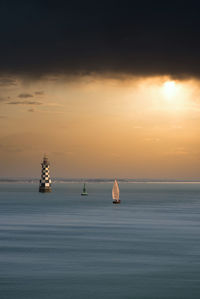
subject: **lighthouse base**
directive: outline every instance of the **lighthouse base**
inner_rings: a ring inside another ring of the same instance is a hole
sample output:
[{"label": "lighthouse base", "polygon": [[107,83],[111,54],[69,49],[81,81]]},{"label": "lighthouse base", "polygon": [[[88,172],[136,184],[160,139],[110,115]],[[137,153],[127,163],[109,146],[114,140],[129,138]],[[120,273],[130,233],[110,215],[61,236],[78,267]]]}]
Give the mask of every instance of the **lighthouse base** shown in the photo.
[{"label": "lighthouse base", "polygon": [[39,192],[44,193],[48,193],[52,191],[51,188],[52,187],[44,187],[40,186],[39,188]]}]

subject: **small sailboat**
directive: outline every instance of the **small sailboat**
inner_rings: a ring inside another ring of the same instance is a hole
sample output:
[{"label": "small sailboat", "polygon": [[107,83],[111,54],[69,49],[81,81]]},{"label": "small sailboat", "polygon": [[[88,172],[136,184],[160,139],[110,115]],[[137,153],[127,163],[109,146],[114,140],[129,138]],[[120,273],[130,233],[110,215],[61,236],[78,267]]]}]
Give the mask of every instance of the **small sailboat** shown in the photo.
[{"label": "small sailboat", "polygon": [[120,203],[119,194],[120,194],[119,187],[117,180],[115,179],[113,186],[112,192],[113,204],[118,204]]},{"label": "small sailboat", "polygon": [[86,184],[84,182],[83,190],[81,194],[81,196],[87,196],[88,194],[86,188]]}]

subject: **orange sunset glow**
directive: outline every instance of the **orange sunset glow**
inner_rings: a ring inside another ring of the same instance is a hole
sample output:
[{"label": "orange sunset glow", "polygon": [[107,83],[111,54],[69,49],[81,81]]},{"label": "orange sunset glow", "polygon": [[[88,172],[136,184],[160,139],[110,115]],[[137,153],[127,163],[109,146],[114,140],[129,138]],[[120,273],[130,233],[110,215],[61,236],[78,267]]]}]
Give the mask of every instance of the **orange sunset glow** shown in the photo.
[{"label": "orange sunset glow", "polygon": [[139,178],[149,178],[196,179],[199,175],[199,128],[200,118],[199,81],[194,79],[180,80],[174,80],[167,76],[151,77],[127,77],[115,78],[111,76],[101,76],[93,75],[71,78],[59,75],[54,77],[49,76],[35,80],[25,80],[19,77],[8,78],[15,83],[1,87],[0,143],[1,175],[28,176],[37,176],[38,170],[38,162],[46,151],[53,165],[52,175],[56,177],[112,177],[116,175],[120,177]]}]

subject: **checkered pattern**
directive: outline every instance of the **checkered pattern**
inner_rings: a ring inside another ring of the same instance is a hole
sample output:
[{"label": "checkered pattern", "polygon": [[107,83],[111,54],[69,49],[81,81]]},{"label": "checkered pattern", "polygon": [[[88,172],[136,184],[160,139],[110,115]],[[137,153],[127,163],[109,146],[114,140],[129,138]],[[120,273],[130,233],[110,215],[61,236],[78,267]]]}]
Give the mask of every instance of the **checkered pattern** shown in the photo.
[{"label": "checkered pattern", "polygon": [[42,172],[41,176],[40,183],[39,191],[42,192],[50,192],[51,190],[51,181],[49,171],[49,165],[50,165],[47,157],[45,156],[44,155],[43,162],[41,164],[42,168]]}]

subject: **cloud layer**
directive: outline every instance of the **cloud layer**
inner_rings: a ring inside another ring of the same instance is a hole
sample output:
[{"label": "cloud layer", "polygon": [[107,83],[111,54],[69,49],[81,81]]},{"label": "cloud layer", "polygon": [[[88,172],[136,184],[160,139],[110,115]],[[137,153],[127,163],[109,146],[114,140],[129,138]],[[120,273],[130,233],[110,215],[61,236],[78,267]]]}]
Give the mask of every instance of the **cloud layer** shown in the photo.
[{"label": "cloud layer", "polygon": [[16,100],[18,101],[11,101],[6,104],[15,105],[42,105],[42,103],[37,101],[30,101],[28,100],[20,101]]},{"label": "cloud layer", "polygon": [[199,77],[200,71],[198,64],[200,57],[200,42],[199,38],[200,28],[200,22],[199,13],[200,5],[196,2],[173,1],[173,5],[164,1],[138,1],[138,4],[134,1],[61,1],[44,3],[34,0],[30,1],[2,1],[0,5],[0,33],[1,37],[0,60],[0,73],[6,73],[26,74],[34,76],[59,73],[70,74],[85,74],[89,72],[106,73],[144,75],[168,75],[180,77],[189,76]]},{"label": "cloud layer", "polygon": [[33,95],[28,93],[22,93],[17,96],[20,98],[28,98],[33,97]]}]

